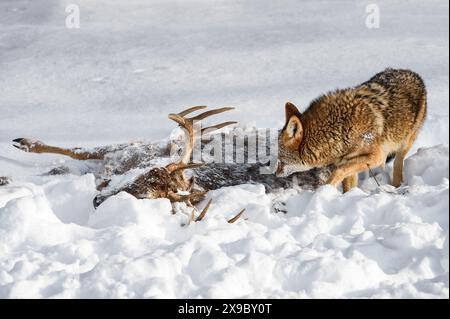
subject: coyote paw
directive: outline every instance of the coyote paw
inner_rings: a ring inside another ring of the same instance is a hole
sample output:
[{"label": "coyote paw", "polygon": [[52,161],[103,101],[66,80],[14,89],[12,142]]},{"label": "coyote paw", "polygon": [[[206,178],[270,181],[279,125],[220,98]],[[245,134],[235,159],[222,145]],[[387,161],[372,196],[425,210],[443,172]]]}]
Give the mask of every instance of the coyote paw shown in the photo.
[{"label": "coyote paw", "polygon": [[43,145],[43,143],[39,141],[25,138],[18,138],[11,141],[13,142],[13,146],[23,151],[28,152],[33,152],[38,150],[38,147]]}]

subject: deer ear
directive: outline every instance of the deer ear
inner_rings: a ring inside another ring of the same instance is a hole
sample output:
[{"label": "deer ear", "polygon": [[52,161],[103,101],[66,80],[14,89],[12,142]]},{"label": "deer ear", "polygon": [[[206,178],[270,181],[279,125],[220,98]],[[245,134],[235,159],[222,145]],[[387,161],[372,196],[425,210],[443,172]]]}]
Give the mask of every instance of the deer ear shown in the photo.
[{"label": "deer ear", "polygon": [[295,116],[299,118],[301,117],[301,114],[298,109],[293,103],[289,102],[287,102],[285,106],[286,119],[286,123],[292,116]]}]

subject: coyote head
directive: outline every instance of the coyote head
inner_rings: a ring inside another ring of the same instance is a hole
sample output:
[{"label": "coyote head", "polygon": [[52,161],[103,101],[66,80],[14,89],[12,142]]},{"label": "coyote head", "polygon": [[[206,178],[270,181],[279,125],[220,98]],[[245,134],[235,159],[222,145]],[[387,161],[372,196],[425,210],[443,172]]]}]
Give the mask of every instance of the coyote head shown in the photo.
[{"label": "coyote head", "polygon": [[302,118],[301,114],[295,105],[287,101],[285,108],[286,110],[286,123],[279,135],[278,140],[278,163],[276,173],[277,177],[286,177],[296,172],[306,171],[312,168],[304,163],[300,157],[300,153],[299,151],[303,136],[304,131],[301,119]]}]

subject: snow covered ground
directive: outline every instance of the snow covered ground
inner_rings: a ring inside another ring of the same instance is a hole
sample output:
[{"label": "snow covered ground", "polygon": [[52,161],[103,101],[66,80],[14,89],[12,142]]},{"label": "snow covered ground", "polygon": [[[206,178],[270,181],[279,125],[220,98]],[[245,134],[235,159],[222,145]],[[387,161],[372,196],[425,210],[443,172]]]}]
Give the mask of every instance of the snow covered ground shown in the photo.
[{"label": "snow covered ground", "polygon": [[[152,0],[70,0],[0,0],[0,176],[10,177],[13,183],[0,187],[0,298],[186,297],[377,298],[449,298],[449,90],[448,1],[380,1]],[[11,147],[10,140],[19,137],[35,137],[57,145],[88,146],[144,139],[156,141],[168,137],[174,126],[165,115],[189,105],[237,106],[232,116],[244,126],[279,127],[283,125],[283,104],[289,100],[305,108],[311,99],[328,90],[358,84],[388,66],[410,68],[422,75],[429,91],[429,112],[427,121],[405,164],[406,185],[396,190],[388,185],[391,166],[377,175],[382,187],[366,176],[359,187],[344,195],[328,185],[315,190],[289,189],[266,195],[262,185],[246,185],[224,188],[208,193],[214,204],[204,221],[181,228],[188,216],[171,214],[168,200],[138,200],[126,194],[118,194],[93,211],[92,200],[96,193],[93,175],[45,176],[46,172],[60,164],[81,169],[86,165],[61,156],[26,154]],[[81,11],[81,29],[65,28],[65,6],[77,2]],[[365,28],[366,4],[378,2],[381,17],[379,30]],[[246,207],[245,218],[230,226],[225,220]],[[286,213],[276,213],[273,207],[283,207]]]}]

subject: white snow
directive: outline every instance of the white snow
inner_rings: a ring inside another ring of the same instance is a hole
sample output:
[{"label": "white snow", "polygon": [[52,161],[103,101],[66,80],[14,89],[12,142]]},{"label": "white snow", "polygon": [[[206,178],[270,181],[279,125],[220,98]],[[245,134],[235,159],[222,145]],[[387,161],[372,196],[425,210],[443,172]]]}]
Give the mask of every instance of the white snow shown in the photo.
[{"label": "white snow", "polygon": [[[10,177],[13,183],[0,187],[0,298],[96,298],[199,298],[204,297],[227,298],[449,298],[449,125],[448,2],[443,0],[421,1],[377,1],[381,11],[380,29],[365,28],[365,1],[265,1],[257,0],[128,1],[1,0],[0,11],[0,176]],[[331,89],[358,84],[388,66],[410,68],[422,75],[429,91],[428,119],[405,163],[405,183],[399,190],[388,185],[393,165],[374,171],[380,186],[367,174],[361,177],[360,187],[344,194],[328,185],[315,190],[289,189],[266,195],[263,185],[239,185],[209,192],[213,205],[203,221],[187,225],[189,210],[172,215],[169,200],[138,200],[124,192],[108,199],[95,211],[91,204],[96,192],[93,174],[85,173],[93,163],[78,162],[61,156],[23,153],[10,145],[12,138],[29,137],[60,145],[89,146],[146,139],[156,141],[169,136],[174,126],[165,115],[191,105],[236,106],[237,111],[226,115],[249,127],[282,127],[284,102],[292,101],[304,109],[310,100]],[[81,29],[67,30],[64,25],[67,3],[78,3],[81,11]],[[69,167],[73,175],[45,176],[50,169],[63,165]],[[232,225],[226,221],[245,207],[244,217]]]}]

